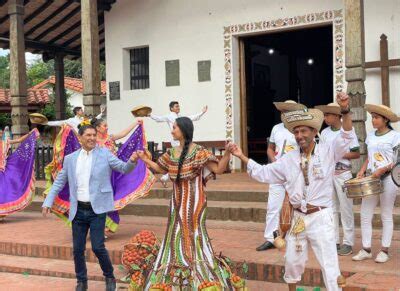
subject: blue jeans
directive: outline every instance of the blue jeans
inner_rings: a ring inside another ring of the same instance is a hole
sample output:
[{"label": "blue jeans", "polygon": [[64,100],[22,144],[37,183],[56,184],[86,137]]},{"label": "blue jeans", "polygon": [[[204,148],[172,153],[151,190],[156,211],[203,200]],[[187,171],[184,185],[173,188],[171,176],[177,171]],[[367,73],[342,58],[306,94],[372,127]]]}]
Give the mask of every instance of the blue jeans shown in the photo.
[{"label": "blue jeans", "polygon": [[114,278],[113,271],[113,267],[108,253],[105,247],[104,240],[105,242],[104,232],[106,217],[106,213],[100,214],[95,214],[91,208],[83,208],[79,206],[78,207],[76,215],[72,222],[73,250],[76,277],[78,282],[87,282],[87,271],[85,258],[86,240],[89,228],[90,230],[90,236],[92,249],[99,261],[103,274],[107,278]]}]

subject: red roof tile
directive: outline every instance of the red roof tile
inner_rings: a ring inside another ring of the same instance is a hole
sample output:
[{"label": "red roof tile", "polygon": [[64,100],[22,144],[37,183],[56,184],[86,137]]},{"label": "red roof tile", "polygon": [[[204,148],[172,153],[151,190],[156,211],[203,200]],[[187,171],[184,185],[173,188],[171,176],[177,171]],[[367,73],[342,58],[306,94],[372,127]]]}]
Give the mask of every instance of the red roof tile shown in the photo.
[{"label": "red roof tile", "polygon": [[[49,94],[48,93],[48,89],[28,89],[28,105],[42,105],[46,104],[50,102]],[[10,95],[10,90],[8,89],[4,89],[0,88],[0,105],[9,105],[11,96]]]},{"label": "red roof tile", "polygon": [[[82,79],[68,77],[64,77],[64,87],[67,89],[77,92],[83,93],[83,83]],[[46,87],[49,83],[51,84],[55,84],[55,76],[51,76],[50,78],[30,88],[33,89],[41,89]],[[101,93],[105,95],[106,93],[106,81],[101,81]]]}]

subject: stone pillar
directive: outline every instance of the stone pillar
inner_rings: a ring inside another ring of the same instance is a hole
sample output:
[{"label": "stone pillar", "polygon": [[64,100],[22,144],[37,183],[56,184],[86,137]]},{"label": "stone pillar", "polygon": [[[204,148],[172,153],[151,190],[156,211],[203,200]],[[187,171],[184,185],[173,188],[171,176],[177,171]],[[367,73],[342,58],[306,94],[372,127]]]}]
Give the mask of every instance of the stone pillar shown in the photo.
[{"label": "stone pillar", "polygon": [[87,0],[81,0],[81,33],[82,37],[81,41],[82,45],[82,64],[83,86],[83,103],[85,107],[85,112],[87,116],[96,116],[100,111],[101,97],[100,64],[99,43],[98,22],[97,1]]},{"label": "stone pillar", "polygon": [[54,60],[55,78],[55,109],[56,119],[58,120],[62,120],[66,119],[66,96],[64,86],[64,55],[61,53],[56,53],[55,56]]},{"label": "stone pillar", "polygon": [[366,118],[366,112],[364,109],[366,95],[364,83],[366,74],[364,69],[365,63],[365,52],[364,29],[364,13],[363,0],[344,0],[345,10],[345,61],[346,69],[347,93],[351,98],[351,106],[353,114],[353,124],[360,143],[361,158],[352,162],[353,169],[353,173],[356,173],[359,169],[366,157],[366,144],[365,146],[366,130],[365,124]]},{"label": "stone pillar", "polygon": [[19,137],[25,134],[29,131],[28,122],[28,112],[27,108],[28,104],[27,99],[26,69],[25,54],[24,31],[23,23],[24,7],[24,0],[9,0],[8,12],[9,16],[10,26],[10,82],[11,108],[12,132],[15,137]]}]

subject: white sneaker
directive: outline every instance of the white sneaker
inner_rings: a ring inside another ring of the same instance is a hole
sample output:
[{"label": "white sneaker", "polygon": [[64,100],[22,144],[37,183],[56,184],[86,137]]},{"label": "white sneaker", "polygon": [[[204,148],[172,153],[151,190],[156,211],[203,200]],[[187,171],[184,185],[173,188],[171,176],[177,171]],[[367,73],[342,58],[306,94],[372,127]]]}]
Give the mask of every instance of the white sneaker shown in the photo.
[{"label": "white sneaker", "polygon": [[357,261],[362,261],[368,259],[372,259],[372,253],[369,253],[363,249],[361,249],[358,253],[358,254],[352,257],[352,260]]},{"label": "white sneaker", "polygon": [[384,263],[388,261],[389,259],[389,258],[388,254],[382,251],[380,251],[376,257],[375,260],[375,262],[380,263]]}]

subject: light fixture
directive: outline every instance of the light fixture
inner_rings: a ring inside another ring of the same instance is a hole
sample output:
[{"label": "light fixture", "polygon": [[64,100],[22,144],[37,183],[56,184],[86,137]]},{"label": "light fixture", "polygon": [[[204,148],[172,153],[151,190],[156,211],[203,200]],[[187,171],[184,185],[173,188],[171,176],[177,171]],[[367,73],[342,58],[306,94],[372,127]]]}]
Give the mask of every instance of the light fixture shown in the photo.
[{"label": "light fixture", "polygon": [[314,63],[314,59],[313,58],[309,58],[307,61],[308,66],[309,65],[313,65]]},{"label": "light fixture", "polygon": [[268,51],[269,55],[275,54],[274,53],[274,49],[272,48],[271,47]]}]

